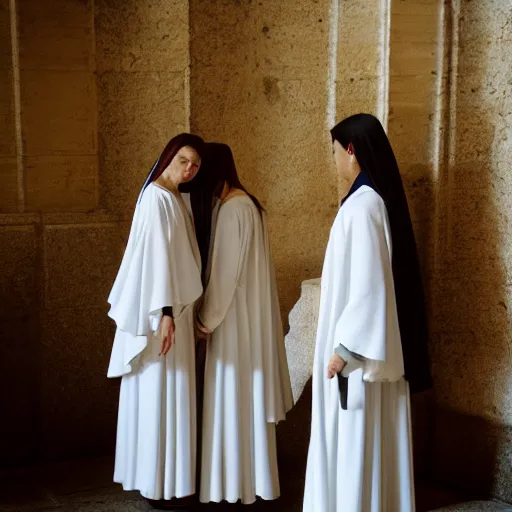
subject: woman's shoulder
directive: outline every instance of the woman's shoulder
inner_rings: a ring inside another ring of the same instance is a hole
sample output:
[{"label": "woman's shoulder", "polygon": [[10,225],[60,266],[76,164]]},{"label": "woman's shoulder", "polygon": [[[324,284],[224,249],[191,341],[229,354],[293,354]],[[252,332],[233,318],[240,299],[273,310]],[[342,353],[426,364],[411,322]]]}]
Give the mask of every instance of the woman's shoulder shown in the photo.
[{"label": "woman's shoulder", "polygon": [[169,221],[180,217],[179,213],[180,209],[178,200],[172,192],[152,182],[144,191],[139,204],[139,209],[144,212],[152,218],[159,217],[165,218]]},{"label": "woman's shoulder", "polygon": [[366,185],[364,185],[353,194],[346,202],[343,209],[347,215],[353,215],[360,214],[365,212],[370,213],[382,213],[385,209],[385,203],[379,194],[372,188]]},{"label": "woman's shoulder", "polygon": [[251,198],[244,192],[233,195],[220,204],[220,211],[231,212],[240,212],[251,211],[256,208]]}]

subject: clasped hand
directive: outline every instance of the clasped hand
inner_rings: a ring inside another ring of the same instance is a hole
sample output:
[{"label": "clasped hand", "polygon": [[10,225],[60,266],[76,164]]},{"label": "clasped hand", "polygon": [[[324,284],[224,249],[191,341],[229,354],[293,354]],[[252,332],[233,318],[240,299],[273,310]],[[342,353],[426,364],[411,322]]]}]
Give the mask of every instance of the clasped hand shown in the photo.
[{"label": "clasped hand", "polygon": [[327,371],[327,375],[329,379],[332,379],[337,373],[341,372],[346,365],[346,361],[342,359],[339,355],[333,354],[328,364]]}]

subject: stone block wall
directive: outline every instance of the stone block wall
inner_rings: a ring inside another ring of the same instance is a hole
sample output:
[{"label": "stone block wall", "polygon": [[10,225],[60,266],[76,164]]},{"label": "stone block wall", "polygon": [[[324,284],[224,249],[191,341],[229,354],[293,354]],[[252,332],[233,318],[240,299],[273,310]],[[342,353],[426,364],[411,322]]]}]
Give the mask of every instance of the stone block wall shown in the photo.
[{"label": "stone block wall", "polygon": [[[117,408],[117,383],[104,379],[114,327],[106,315],[106,298],[122,255],[135,199],[145,176],[166,141],[177,132],[190,129],[211,140],[224,141],[232,146],[242,180],[262,201],[268,213],[282,309],[285,318],[298,297],[302,280],[319,277],[330,226],[347,185],[336,178],[328,130],[339,119],[362,110],[376,114],[387,128],[403,174],[412,213],[427,290],[437,414],[430,414],[431,396],[417,397],[414,417],[417,440],[417,465],[444,483],[475,487],[512,501],[506,482],[510,475],[511,404],[510,339],[509,169],[512,154],[510,74],[512,35],[511,5],[503,0],[321,0],[308,2],[259,0],[71,0],[0,0],[0,333],[0,400],[10,421],[2,422],[0,456],[3,466],[112,450]],[[290,429],[308,431],[308,404],[294,412]]]},{"label": "stone block wall", "polygon": [[188,128],[188,3],[180,0],[159,2],[137,1],[118,3],[105,0],[54,0],[45,3],[34,0],[1,0],[0,7],[0,266],[2,277],[0,289],[0,396],[5,420],[0,427],[0,465],[5,466],[113,451],[117,410],[118,381],[108,381],[105,376],[115,327],[107,316],[107,297],[123,253],[135,200],[147,172],[168,138]]}]

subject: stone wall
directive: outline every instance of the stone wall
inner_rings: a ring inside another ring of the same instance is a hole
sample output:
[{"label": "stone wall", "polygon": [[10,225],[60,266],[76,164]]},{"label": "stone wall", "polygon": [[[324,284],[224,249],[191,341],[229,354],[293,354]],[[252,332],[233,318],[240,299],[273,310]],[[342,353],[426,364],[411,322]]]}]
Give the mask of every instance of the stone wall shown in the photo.
[{"label": "stone wall", "polygon": [[302,280],[319,275],[329,229],[337,207],[337,190],[328,130],[330,2],[326,0],[315,2],[272,2],[191,0],[190,6],[191,50],[191,123],[193,131],[208,139],[227,143],[232,147],[242,183],[260,199],[268,213],[271,240],[283,314],[287,314],[298,297]]},{"label": "stone wall", "polygon": [[[191,129],[208,138],[231,144],[242,180],[262,201],[268,211],[283,314],[287,314],[298,298],[301,281],[319,276],[329,228],[347,184],[336,180],[328,130],[338,119],[362,110],[377,114],[387,128],[402,171],[411,208],[427,290],[432,336],[431,348],[436,397],[436,415],[429,415],[430,397],[417,397],[414,414],[418,465],[443,483],[475,488],[512,501],[506,481],[512,474],[509,449],[512,439],[510,368],[509,166],[512,155],[510,69],[512,54],[512,10],[508,2],[497,0],[320,0],[313,2],[254,0],[129,0],[121,3],[110,0],[0,0],[0,263],[1,401],[7,421],[0,428],[2,465],[112,450],[114,437],[118,383],[104,379],[114,327],[106,315],[106,298],[122,255],[134,201],[146,173],[167,140],[178,131]],[[297,436],[295,444],[284,447],[284,456],[304,455],[307,442],[309,405],[307,392],[301,406],[292,414],[286,434]]]},{"label": "stone wall", "polygon": [[452,44],[448,62],[444,160],[438,189],[439,223],[436,240],[438,247],[433,301],[434,329],[432,356],[438,407],[435,432],[435,474],[440,480],[489,493],[512,502],[512,475],[512,383],[510,262],[511,224],[510,188],[511,184],[512,134],[511,66],[512,60],[512,7],[510,3],[493,0],[472,1],[462,0],[445,7],[446,37]]},{"label": "stone wall", "polygon": [[116,2],[105,0],[53,0],[45,3],[32,0],[2,0],[0,9],[0,269],[2,273],[0,325],[0,355],[1,365],[0,402],[3,408],[0,451],[1,465],[8,465],[113,451],[117,410],[118,381],[107,381],[106,374],[114,326],[107,316],[106,300],[123,252],[134,202],[144,177],[168,138],[188,128],[188,2],[176,0],[158,2],[140,1]]}]

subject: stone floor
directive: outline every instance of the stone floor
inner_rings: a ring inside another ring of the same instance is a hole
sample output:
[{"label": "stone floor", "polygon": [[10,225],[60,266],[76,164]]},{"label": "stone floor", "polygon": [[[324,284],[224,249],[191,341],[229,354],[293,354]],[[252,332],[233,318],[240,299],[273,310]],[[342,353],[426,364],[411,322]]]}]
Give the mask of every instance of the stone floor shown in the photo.
[{"label": "stone floor", "polygon": [[[5,472],[0,472],[0,512],[144,512],[152,509],[137,493],[123,492],[119,486],[112,483],[112,459],[104,457],[70,462],[49,467],[43,467]],[[492,502],[469,502],[458,504],[462,500],[461,496],[450,492],[438,490],[426,485],[419,485],[417,490],[418,508],[417,512],[425,512],[433,510],[447,512],[512,512],[512,507]],[[260,510],[286,512],[301,512],[302,482],[290,482],[283,485],[282,497],[274,502],[263,502],[250,506],[228,505],[200,506],[198,510],[207,512],[211,510],[219,512],[242,510],[247,512]]]}]

